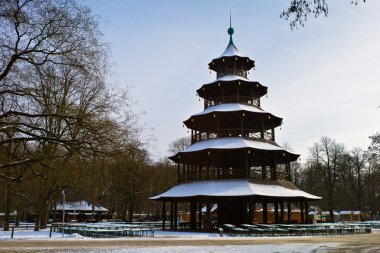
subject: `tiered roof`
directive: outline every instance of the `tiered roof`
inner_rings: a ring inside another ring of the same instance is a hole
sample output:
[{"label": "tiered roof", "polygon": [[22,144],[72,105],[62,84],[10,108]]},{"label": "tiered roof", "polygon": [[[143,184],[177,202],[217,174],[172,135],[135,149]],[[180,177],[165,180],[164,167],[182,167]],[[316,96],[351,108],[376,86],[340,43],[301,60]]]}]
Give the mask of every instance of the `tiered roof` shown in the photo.
[{"label": "tiered roof", "polygon": [[[275,142],[273,129],[282,125],[282,118],[276,116],[263,110],[260,106],[260,98],[267,93],[267,87],[262,85],[258,82],[249,80],[245,75],[247,71],[254,67],[254,61],[242,55],[234,44],[232,38],[233,30],[231,27],[228,31],[230,38],[229,44],[221,56],[213,60],[209,65],[212,70],[216,71],[217,75],[217,79],[213,82],[207,83],[197,90],[198,95],[205,99],[205,107],[203,111],[193,115],[183,122],[187,127],[198,132],[198,136],[204,135],[206,139],[199,137],[197,141],[187,148],[174,156],[170,157],[174,162],[180,162],[181,155],[186,153],[188,159],[192,152],[207,152],[211,150],[221,150],[232,151],[236,149],[248,149],[272,152],[274,156],[279,156],[273,152],[282,151],[286,156],[287,161],[296,161],[299,155],[287,151],[282,148]],[[268,138],[264,138],[262,131],[272,130],[272,134],[267,134]],[[223,134],[219,133],[223,130]]]},{"label": "tiered roof", "polygon": [[256,181],[245,179],[231,179],[229,180],[209,180],[186,183],[177,185],[166,192],[150,199],[156,199],[154,200],[169,198],[186,198],[196,196],[213,197],[230,196],[228,197],[249,196],[283,197],[286,198],[305,198],[313,200],[322,199],[320,197],[307,193],[299,189],[293,184],[289,182],[279,180],[277,181],[272,181],[270,184],[266,181]]}]

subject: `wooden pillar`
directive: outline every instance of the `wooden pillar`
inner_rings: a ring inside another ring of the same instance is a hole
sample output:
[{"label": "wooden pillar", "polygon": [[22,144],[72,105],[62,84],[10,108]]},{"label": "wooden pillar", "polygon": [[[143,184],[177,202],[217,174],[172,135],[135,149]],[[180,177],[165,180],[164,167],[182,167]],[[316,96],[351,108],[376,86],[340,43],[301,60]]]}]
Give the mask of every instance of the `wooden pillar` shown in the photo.
[{"label": "wooden pillar", "polygon": [[244,133],[244,111],[241,117],[241,135],[242,137],[245,136]]},{"label": "wooden pillar", "polygon": [[177,230],[177,226],[178,214],[177,206],[177,202],[174,202],[174,217],[173,221],[174,223],[174,227],[173,225],[174,230]]},{"label": "wooden pillar", "polygon": [[256,202],[254,201],[251,202],[252,213],[251,220],[251,224],[254,224],[255,222],[255,216],[256,206]]},{"label": "wooden pillar", "polygon": [[202,228],[202,221],[203,223],[202,218],[202,204],[200,201],[198,204],[198,223],[199,221],[198,225],[198,229],[201,230]]},{"label": "wooden pillar", "polygon": [[273,127],[271,130],[272,139],[271,137],[272,142],[273,141],[275,141],[275,132]]},{"label": "wooden pillar", "polygon": [[274,173],[275,169],[273,163],[271,167],[270,165],[270,176],[271,180],[274,180],[275,178],[275,174],[274,176],[275,172]]},{"label": "wooden pillar", "polygon": [[288,199],[287,204],[287,214],[288,218],[287,216],[288,222],[289,224],[291,221],[291,203]]},{"label": "wooden pillar", "polygon": [[174,214],[174,203],[172,200],[170,203],[170,230],[173,230],[174,228],[174,216],[173,218]]},{"label": "wooden pillar", "polygon": [[166,216],[166,203],[167,202],[163,201],[162,206],[162,229],[165,230]]},{"label": "wooden pillar", "polygon": [[265,180],[266,178],[266,169],[265,165],[262,165],[262,179]]},{"label": "wooden pillar", "polygon": [[284,223],[284,203],[282,199],[280,202],[280,222],[281,224]]},{"label": "wooden pillar", "polygon": [[274,212],[275,218],[275,224],[278,224],[279,223],[279,219],[277,218],[279,218],[278,207],[278,202],[276,201],[273,202],[274,206],[274,208],[275,214]]},{"label": "wooden pillar", "polygon": [[305,212],[305,223],[308,224],[309,222],[308,207],[308,202],[306,201],[304,202]]},{"label": "wooden pillar", "polygon": [[300,204],[301,216],[301,224],[304,224],[304,212],[303,201],[300,201],[299,204]]},{"label": "wooden pillar", "polygon": [[[245,170],[245,177],[248,178],[249,178],[250,174],[249,176],[248,160],[249,153],[245,153],[245,166],[244,164]],[[246,152],[250,152],[249,150]]]},{"label": "wooden pillar", "polygon": [[190,228],[194,230],[196,229],[196,202],[192,200],[190,203]]},{"label": "wooden pillar", "polygon": [[268,218],[267,207],[267,203],[265,199],[262,203],[263,209],[263,223],[266,224],[268,223]]},{"label": "wooden pillar", "polygon": [[274,158],[273,167],[273,180],[277,180],[277,157]]},{"label": "wooden pillar", "polygon": [[[217,137],[220,137],[220,129],[219,120],[220,119],[216,118],[217,128]],[[215,113],[214,116],[216,116]]]},{"label": "wooden pillar", "polygon": [[177,167],[177,182],[180,183],[180,165],[178,162]]},{"label": "wooden pillar", "polygon": [[211,207],[212,207],[210,203],[207,203],[206,206],[206,215],[205,217],[207,222],[211,223]]},{"label": "wooden pillar", "polygon": [[252,206],[252,202],[249,198],[248,203],[248,224],[253,224],[252,219],[253,213]]},{"label": "wooden pillar", "polygon": [[287,162],[286,161],[285,166],[286,170],[287,178],[290,182],[291,178],[290,180],[290,174],[289,163]]}]

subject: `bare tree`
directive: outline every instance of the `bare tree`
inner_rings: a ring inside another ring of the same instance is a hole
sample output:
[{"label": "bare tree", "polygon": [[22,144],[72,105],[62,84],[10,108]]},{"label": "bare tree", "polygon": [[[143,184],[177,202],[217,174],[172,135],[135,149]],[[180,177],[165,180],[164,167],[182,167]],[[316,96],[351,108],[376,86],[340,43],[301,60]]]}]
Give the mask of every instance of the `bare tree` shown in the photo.
[{"label": "bare tree", "polygon": [[[91,157],[94,153],[105,154],[117,151],[115,141],[118,137],[126,138],[130,136],[128,131],[129,115],[116,115],[126,112],[123,107],[126,98],[124,92],[116,93],[106,87],[106,77],[108,70],[108,49],[101,36],[96,18],[89,9],[73,0],[9,0],[11,1],[0,1],[0,148],[4,155],[0,157],[0,176],[4,181],[4,204],[6,213],[9,213],[12,196],[21,196],[33,204],[37,210],[46,210],[52,197],[60,188],[65,187],[65,182],[52,182],[52,178],[57,177],[57,170],[62,170],[70,157],[75,156],[84,158]],[[45,187],[40,191],[49,194],[36,200],[12,187],[19,182],[25,183],[26,179]],[[9,223],[9,215],[6,214],[6,227]],[[40,200],[43,204],[39,205]]]},{"label": "bare tree", "polygon": [[367,150],[368,164],[368,171],[366,191],[368,206],[372,211],[380,209],[380,151],[380,133],[378,132],[369,137],[371,139],[371,143]]},{"label": "bare tree", "polygon": [[366,168],[367,156],[365,152],[360,148],[357,147],[352,149],[349,155],[350,177],[351,181],[352,189],[356,194],[358,210],[361,211],[363,206],[364,189],[366,182],[365,177],[367,174]]},{"label": "bare tree", "polygon": [[[283,18],[290,21],[290,26],[292,30],[300,25],[302,28],[307,20],[307,18],[311,15],[316,18],[323,14],[326,18],[328,14],[328,0],[292,0],[287,10],[285,10],[280,14],[280,18]],[[349,0],[352,4],[357,5],[361,0]],[[366,2],[366,0],[361,1]]]},{"label": "bare tree", "polygon": [[[0,129],[1,145],[17,145],[21,143],[30,147],[36,141],[43,141],[53,143],[60,143],[64,145],[68,143],[67,135],[63,136],[56,135],[47,128],[40,127],[42,123],[54,119],[66,125],[67,131],[71,131],[70,125],[84,123],[85,119],[72,115],[64,108],[57,109],[61,105],[52,100],[41,101],[51,103],[49,107],[56,106],[55,110],[37,110],[34,106],[43,99],[48,99],[41,92],[45,92],[50,88],[49,84],[44,86],[40,85],[38,91],[33,84],[48,78],[51,83],[57,76],[59,66],[69,66],[77,72],[81,71],[81,77],[85,75],[100,83],[104,81],[104,70],[107,63],[104,45],[101,41],[96,19],[86,7],[79,5],[73,0],[13,0],[0,2],[0,24],[1,28],[0,41]],[[37,162],[44,158],[39,156],[21,158],[13,155],[8,161],[0,164],[0,168],[11,167]],[[71,82],[76,76],[66,76],[66,82]],[[64,78],[64,72],[60,72],[59,77]],[[63,94],[69,96],[74,94]],[[5,176],[2,172],[1,176]]]},{"label": "bare tree", "polygon": [[335,197],[336,185],[339,178],[340,170],[342,170],[342,160],[345,154],[346,154],[344,145],[339,143],[332,139],[327,137],[322,137],[319,142],[315,143],[310,149],[309,147],[310,155],[309,160],[313,167],[319,171],[321,176],[322,176],[321,181],[322,181],[327,193],[328,208],[330,212],[330,219],[333,220],[334,216],[333,214]]},{"label": "bare tree", "polygon": [[175,154],[178,152],[182,151],[187,147],[191,145],[191,137],[189,136],[184,136],[186,137],[182,137],[175,140],[170,143],[169,146],[168,150],[170,154],[174,155]]}]

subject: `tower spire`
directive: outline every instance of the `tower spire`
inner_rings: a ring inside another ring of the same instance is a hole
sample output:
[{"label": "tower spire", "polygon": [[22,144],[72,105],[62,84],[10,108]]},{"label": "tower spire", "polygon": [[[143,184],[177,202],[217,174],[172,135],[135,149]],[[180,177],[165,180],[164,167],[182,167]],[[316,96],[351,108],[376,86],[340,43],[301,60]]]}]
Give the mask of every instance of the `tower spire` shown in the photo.
[{"label": "tower spire", "polygon": [[231,9],[230,12],[230,27],[228,29],[228,34],[230,35],[230,39],[229,44],[232,44],[233,46],[232,34],[233,36],[234,30],[232,27],[232,24],[231,19],[232,21],[231,14]]},{"label": "tower spire", "polygon": [[230,11],[230,28],[231,26],[231,9]]}]

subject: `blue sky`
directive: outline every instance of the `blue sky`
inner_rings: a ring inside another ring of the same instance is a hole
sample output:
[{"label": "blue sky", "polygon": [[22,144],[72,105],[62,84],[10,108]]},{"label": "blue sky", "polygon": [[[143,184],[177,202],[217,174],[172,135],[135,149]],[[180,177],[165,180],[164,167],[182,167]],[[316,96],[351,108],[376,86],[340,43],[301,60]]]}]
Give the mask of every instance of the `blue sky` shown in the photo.
[{"label": "blue sky", "polygon": [[207,64],[223,52],[228,42],[229,11],[232,10],[232,22],[235,30],[234,41],[240,52],[256,61],[256,70],[250,72],[249,78],[269,87],[269,98],[262,98],[262,108],[284,119],[282,130],[277,129],[276,137],[278,143],[288,142],[305,162],[308,156],[308,148],[322,136],[329,136],[351,148],[357,146],[365,148],[369,145],[368,136],[380,130],[380,37],[380,1],[368,1],[357,6],[351,5],[349,0],[329,0],[329,17],[310,18],[304,27],[294,31],[290,30],[288,22],[279,18],[279,14],[286,8],[290,0],[277,0],[255,1],[249,0],[227,1],[222,0],[162,1],[83,0],[100,18],[105,40],[111,43],[113,67],[111,80],[121,87],[129,90],[132,97],[137,103],[132,107],[136,113],[145,112],[140,120],[146,123],[147,134],[153,133],[156,140],[149,146],[154,159],[166,156],[169,143],[173,140],[188,134],[187,129],[182,127],[182,122],[190,116],[203,110],[203,104],[194,93],[202,84],[215,80],[215,73],[210,74]]}]

